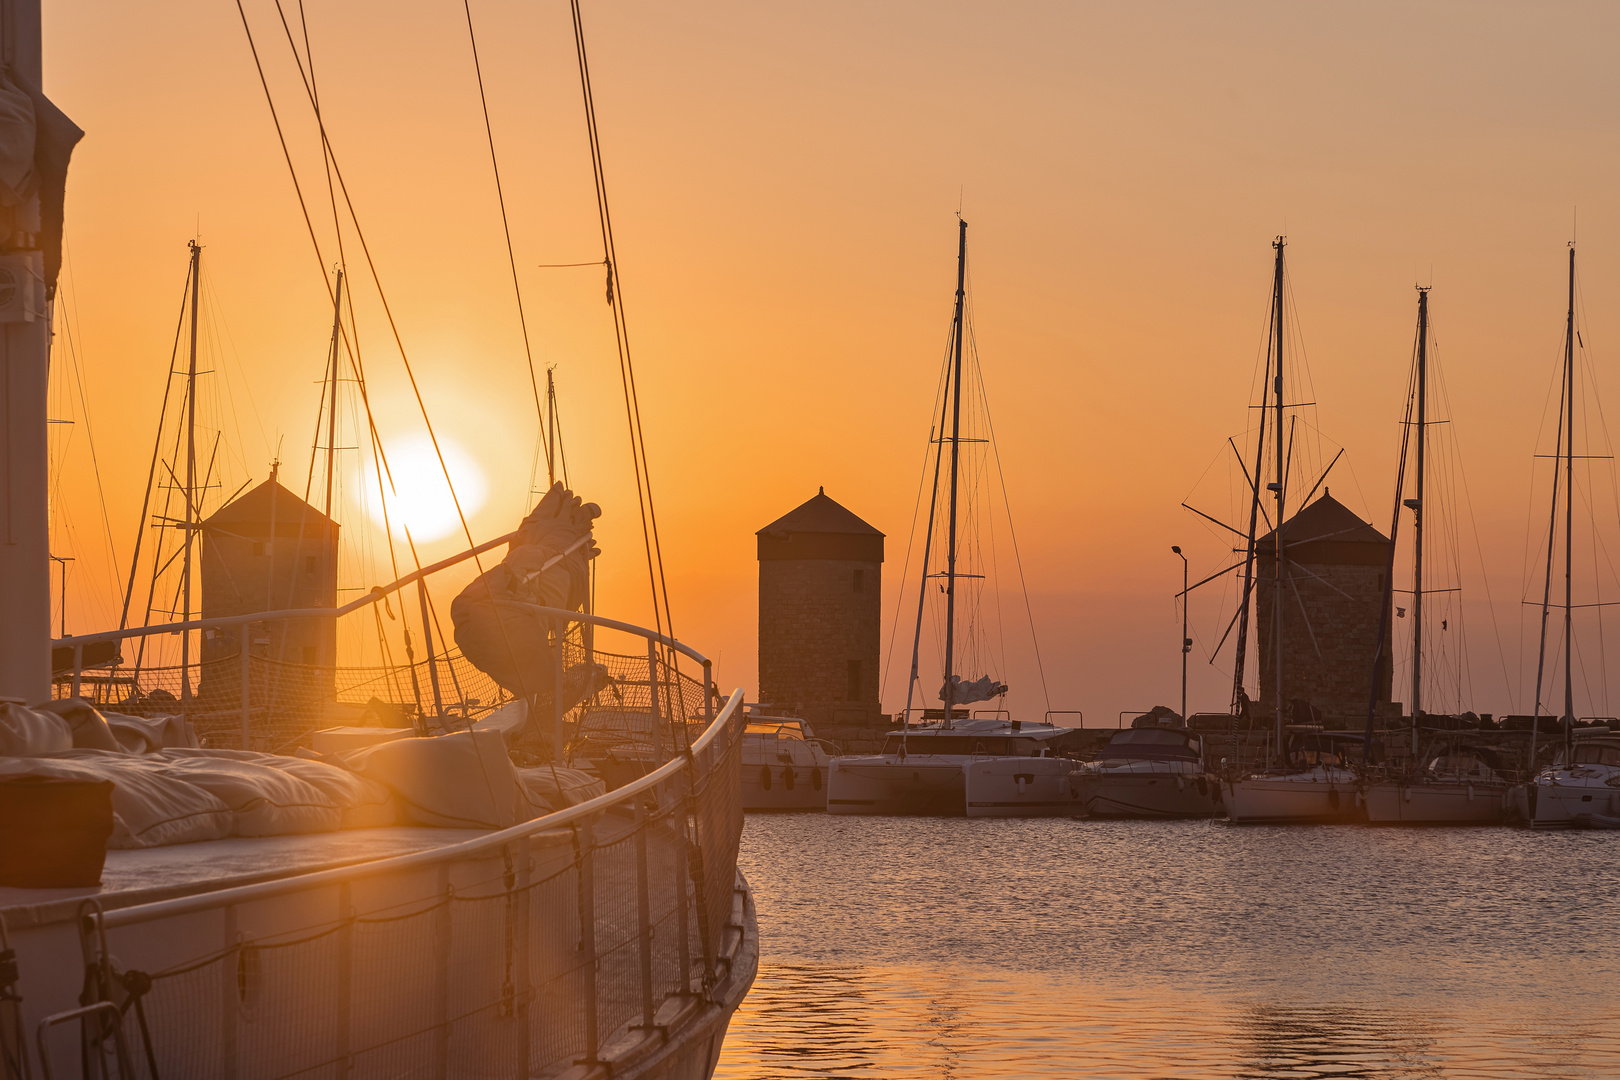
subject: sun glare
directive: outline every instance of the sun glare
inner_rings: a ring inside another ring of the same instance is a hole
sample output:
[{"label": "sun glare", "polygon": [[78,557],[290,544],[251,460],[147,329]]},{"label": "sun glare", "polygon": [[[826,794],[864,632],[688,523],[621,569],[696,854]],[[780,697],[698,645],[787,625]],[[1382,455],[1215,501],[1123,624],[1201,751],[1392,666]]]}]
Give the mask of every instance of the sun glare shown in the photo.
[{"label": "sun glare", "polygon": [[[429,542],[456,533],[461,527],[455,499],[459,499],[462,513],[470,518],[486,502],[487,484],[483,470],[458,444],[440,435],[439,446],[445,463],[442,469],[431,441],[424,435],[414,435],[401,439],[386,448],[389,470],[384,476],[382,487],[387,491],[386,526],[402,537],[406,528],[417,541]],[[364,487],[365,513],[380,528],[386,523],[373,464],[368,463]],[[445,478],[446,468],[454,485],[454,499]]]}]

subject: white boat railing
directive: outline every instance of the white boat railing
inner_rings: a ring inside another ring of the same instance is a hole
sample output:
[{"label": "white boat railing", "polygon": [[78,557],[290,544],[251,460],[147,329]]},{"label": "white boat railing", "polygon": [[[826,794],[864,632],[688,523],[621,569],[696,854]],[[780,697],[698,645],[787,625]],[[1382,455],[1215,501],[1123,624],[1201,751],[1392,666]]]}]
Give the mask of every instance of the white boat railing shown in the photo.
[{"label": "white boat railing", "polygon": [[[81,922],[88,1000],[117,1001],[129,1061],[114,1062],[119,1041],[98,1013],[83,1019],[85,1044],[115,1075],[214,1076],[248,1080],[278,1077],[459,1077],[618,1076],[633,1073],[695,1029],[721,1022],[752,979],[755,957],[745,946],[746,903],[735,869],[741,827],[740,756],[744,724],[741,690],[733,692],[708,728],[675,759],[618,790],[520,825],[434,850],[106,911],[88,904]],[[80,1056],[72,1025],[47,1016],[37,1033],[43,1065]]]},{"label": "white boat railing", "polygon": [[[419,569],[340,606],[331,608],[295,608],[207,618],[68,636],[51,641],[53,649],[72,649],[71,673],[64,688],[70,697],[81,696],[88,646],[185,633],[239,628],[237,657],[210,664],[215,670],[236,663],[240,668],[226,679],[225,699],[213,694],[207,713],[234,726],[239,749],[254,748],[255,709],[264,714],[281,704],[283,712],[291,710],[284,669],[303,666],[278,663],[254,655],[246,640],[251,626],[314,618],[336,619],[377,603],[416,582],[421,590],[428,577],[513,540],[518,534],[514,531]],[[718,692],[710,659],[669,635],[591,613],[531,605],[532,610],[561,627],[582,625],[582,659],[594,663],[601,655],[594,642],[594,629],[606,629],[645,639],[645,672],[639,658],[614,657],[622,668],[615,681],[647,687],[645,707],[654,717],[676,724],[692,717],[681,690],[682,675],[674,661],[677,655],[689,658],[701,667],[701,703],[693,703],[705,720],[713,718]],[[435,657],[433,627],[425,594],[421,595],[422,621],[421,630],[435,716],[445,719],[460,705],[463,720],[471,717],[465,693],[458,702],[441,694],[439,668],[449,656],[442,647]],[[181,692],[160,707],[188,718],[199,710],[191,691],[191,670],[205,668],[200,658],[180,672]],[[572,707],[555,693],[550,720],[554,745],[561,746],[564,714]],[[554,649],[556,685],[561,685],[562,649]],[[251,673],[255,664],[272,670],[257,681]],[[98,700],[94,704],[117,709],[120,702]],[[263,748],[282,749],[279,737]],[[255,700],[254,682],[259,682],[259,700]],[[328,677],[337,668],[324,668]]]}]

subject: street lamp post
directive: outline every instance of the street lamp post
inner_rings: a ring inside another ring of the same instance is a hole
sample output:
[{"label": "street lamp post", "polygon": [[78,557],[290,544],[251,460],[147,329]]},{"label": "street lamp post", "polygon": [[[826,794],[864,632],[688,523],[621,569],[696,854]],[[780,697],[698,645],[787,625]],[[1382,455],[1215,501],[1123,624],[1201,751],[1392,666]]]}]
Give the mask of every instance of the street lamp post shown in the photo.
[{"label": "street lamp post", "polygon": [[1183,622],[1181,638],[1181,713],[1183,724],[1187,724],[1187,659],[1191,645],[1191,639],[1187,636],[1188,622],[1187,604],[1188,592],[1188,560],[1179,546],[1172,546],[1172,551],[1183,560],[1183,589],[1181,595]]}]

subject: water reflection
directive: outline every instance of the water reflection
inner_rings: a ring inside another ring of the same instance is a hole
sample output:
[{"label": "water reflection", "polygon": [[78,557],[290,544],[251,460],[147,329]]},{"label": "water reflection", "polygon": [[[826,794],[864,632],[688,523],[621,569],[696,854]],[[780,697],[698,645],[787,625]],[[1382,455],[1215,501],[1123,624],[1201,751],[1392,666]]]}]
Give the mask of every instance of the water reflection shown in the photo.
[{"label": "water reflection", "polygon": [[1364,829],[1234,830],[1203,823],[1126,823],[909,821],[798,816],[749,819],[741,862],[758,894],[764,962],[755,988],[734,1020],[717,1075],[724,1078],[1087,1077],[1266,1078],[1597,1077],[1620,1076],[1620,1011],[1608,992],[1620,968],[1620,944],[1599,915],[1620,898],[1609,837],[1551,837],[1498,830],[1392,833]]}]

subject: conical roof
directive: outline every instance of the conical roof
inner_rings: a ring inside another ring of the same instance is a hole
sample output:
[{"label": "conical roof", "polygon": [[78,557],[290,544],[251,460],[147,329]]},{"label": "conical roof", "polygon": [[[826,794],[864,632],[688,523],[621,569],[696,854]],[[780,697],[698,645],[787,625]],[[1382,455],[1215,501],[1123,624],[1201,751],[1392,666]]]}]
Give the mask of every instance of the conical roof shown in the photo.
[{"label": "conical roof", "polygon": [[882,562],[884,534],[826,495],[823,486],[818,494],[758,531],[758,559],[765,560],[815,559]]},{"label": "conical roof", "polygon": [[756,535],[779,537],[805,533],[883,536],[883,534],[827,495],[823,486],[815,496],[758,531]]},{"label": "conical roof", "polygon": [[[1325,491],[1322,495],[1290,518],[1282,527],[1283,539],[1287,555],[1297,561],[1312,562],[1364,562],[1372,558],[1384,558],[1384,552],[1377,551],[1374,547],[1387,550],[1389,539]],[[1271,550],[1275,547],[1276,529],[1256,541],[1256,549]]]},{"label": "conical roof", "polygon": [[306,535],[319,535],[328,529],[336,531],[337,523],[273,479],[267,480],[229,503],[204,520],[204,529],[219,529],[251,535],[268,528],[271,521],[275,521],[277,535],[296,535],[301,522]]}]

